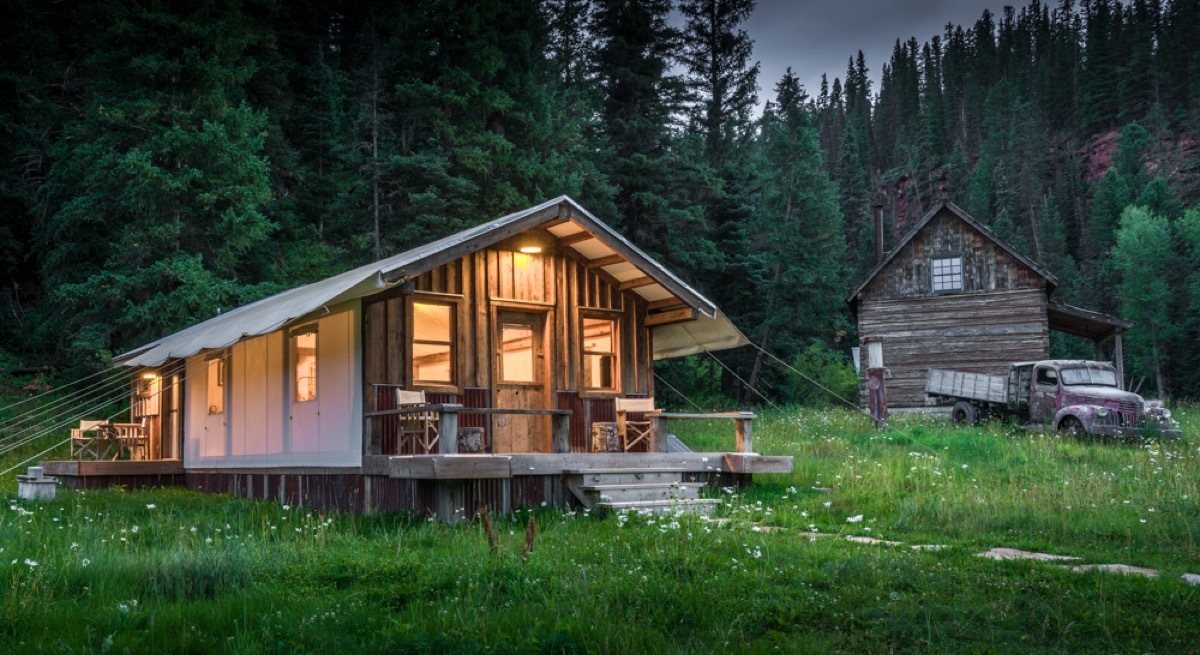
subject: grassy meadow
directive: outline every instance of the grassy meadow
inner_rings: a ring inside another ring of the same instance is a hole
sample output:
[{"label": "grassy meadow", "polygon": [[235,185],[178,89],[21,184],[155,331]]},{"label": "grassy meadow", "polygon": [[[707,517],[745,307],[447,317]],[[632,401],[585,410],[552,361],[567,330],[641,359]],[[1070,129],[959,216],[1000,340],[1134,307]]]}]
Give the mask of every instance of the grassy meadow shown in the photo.
[{"label": "grassy meadow", "polygon": [[[538,508],[495,521],[499,548],[493,553],[479,521],[452,527],[409,516],[349,516],[177,490],[60,492],[57,502],[40,505],[17,502],[10,475],[0,492],[0,653],[212,653],[381,652],[396,653],[1049,653],[1186,653],[1200,650],[1200,589],[1179,579],[1184,572],[1200,573],[1200,409],[1178,409],[1186,437],[1172,443],[1091,443],[1017,431],[1000,424],[961,430],[933,420],[905,419],[877,432],[863,416],[839,410],[777,410],[754,421],[757,451],[795,456],[794,473],[759,477],[752,489],[711,490],[726,500],[716,517],[599,517]],[[1080,557],[1080,564],[1122,563],[1162,570],[1158,578],[1072,570],[1054,562],[984,560],[976,553],[1002,546]],[[726,424],[676,426],[693,447],[730,448],[731,428]],[[531,554],[520,554],[531,515],[538,527]],[[901,542],[893,545],[850,542],[847,535]]]}]

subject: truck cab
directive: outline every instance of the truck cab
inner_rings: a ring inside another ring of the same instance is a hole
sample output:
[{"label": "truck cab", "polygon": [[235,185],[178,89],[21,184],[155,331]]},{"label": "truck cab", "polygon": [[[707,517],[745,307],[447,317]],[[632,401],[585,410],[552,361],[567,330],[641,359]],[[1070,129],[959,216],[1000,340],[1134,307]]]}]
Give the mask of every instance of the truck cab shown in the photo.
[{"label": "truck cab", "polygon": [[1147,409],[1141,396],[1121,389],[1115,367],[1105,362],[1078,360],[1044,360],[1035,362],[1014,363],[1010,366],[1009,385],[1010,409],[1032,427],[1057,430],[1073,434],[1091,434],[1113,437],[1135,437],[1147,432],[1155,432],[1169,438],[1181,436],[1180,430],[1173,428],[1170,411],[1157,405]]}]

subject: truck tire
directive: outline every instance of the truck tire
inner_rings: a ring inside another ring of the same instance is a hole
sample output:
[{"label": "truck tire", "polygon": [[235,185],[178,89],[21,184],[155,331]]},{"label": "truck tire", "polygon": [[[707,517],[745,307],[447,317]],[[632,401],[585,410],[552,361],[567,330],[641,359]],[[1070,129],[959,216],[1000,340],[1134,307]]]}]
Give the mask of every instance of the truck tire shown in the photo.
[{"label": "truck tire", "polygon": [[1066,416],[1060,422],[1058,428],[1061,435],[1078,438],[1084,436],[1085,432],[1083,425],[1079,419],[1073,416]]},{"label": "truck tire", "polygon": [[972,426],[977,424],[979,419],[977,407],[965,401],[959,401],[954,404],[951,411],[951,416],[952,424],[956,426],[961,426],[963,425]]}]

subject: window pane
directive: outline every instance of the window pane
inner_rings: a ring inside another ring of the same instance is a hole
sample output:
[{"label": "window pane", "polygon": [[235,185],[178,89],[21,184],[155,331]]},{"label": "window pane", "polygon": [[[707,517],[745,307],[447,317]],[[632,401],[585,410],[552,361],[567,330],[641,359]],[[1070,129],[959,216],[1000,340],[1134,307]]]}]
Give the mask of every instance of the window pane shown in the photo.
[{"label": "window pane", "polygon": [[413,343],[413,376],[415,381],[428,382],[451,383],[451,348],[449,344],[441,343]]},{"label": "window pane", "polygon": [[214,359],[207,362],[207,390],[208,414],[223,414],[224,396],[224,359]]},{"label": "window pane", "polygon": [[584,358],[584,387],[591,389],[611,389],[615,388],[613,377],[613,363],[615,358],[611,355],[587,354]]},{"label": "window pane", "polygon": [[535,371],[535,355],[533,347],[533,329],[530,325],[510,324],[504,324],[501,328],[501,380],[507,382],[536,382]]},{"label": "window pane", "polygon": [[584,340],[583,351],[589,353],[614,353],[613,337],[614,327],[614,320],[584,318],[583,322],[584,332]]},{"label": "window pane", "polygon": [[317,396],[317,333],[313,331],[295,335],[293,339],[293,348],[295,355],[295,402],[301,402],[315,400]]},{"label": "window pane", "polygon": [[933,292],[963,290],[962,256],[933,258],[931,262],[931,284]]},{"label": "window pane", "polygon": [[439,304],[430,304],[415,302],[413,306],[414,310],[413,324],[414,328],[414,341],[450,343],[451,339],[451,306]]}]

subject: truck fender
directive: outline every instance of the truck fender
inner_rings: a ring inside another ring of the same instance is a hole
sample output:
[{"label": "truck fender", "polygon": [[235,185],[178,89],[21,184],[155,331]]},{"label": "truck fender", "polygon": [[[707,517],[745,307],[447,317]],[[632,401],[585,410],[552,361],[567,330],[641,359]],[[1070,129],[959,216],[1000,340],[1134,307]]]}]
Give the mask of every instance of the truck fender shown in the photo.
[{"label": "truck fender", "polygon": [[1056,414],[1052,423],[1054,430],[1059,430],[1063,420],[1068,417],[1072,417],[1078,420],[1082,425],[1085,431],[1090,433],[1092,425],[1094,419],[1093,414],[1097,406],[1093,405],[1072,405],[1060,409]]}]

